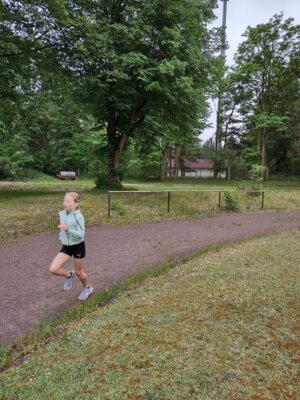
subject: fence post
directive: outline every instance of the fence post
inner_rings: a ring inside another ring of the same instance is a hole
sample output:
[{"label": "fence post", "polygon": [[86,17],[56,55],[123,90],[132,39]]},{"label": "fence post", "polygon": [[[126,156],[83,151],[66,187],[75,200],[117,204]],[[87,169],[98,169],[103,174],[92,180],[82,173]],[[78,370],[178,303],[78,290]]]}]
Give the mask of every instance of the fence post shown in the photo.
[{"label": "fence post", "polygon": [[262,192],[262,200],[261,207],[263,210],[264,206],[264,192]]},{"label": "fence post", "polygon": [[220,209],[221,205],[221,192],[219,192],[218,206]]},{"label": "fence post", "polygon": [[169,213],[170,209],[170,192],[168,192],[168,203],[167,210]]},{"label": "fence post", "polygon": [[108,191],[108,217],[110,217],[111,205],[111,200],[110,191]]}]

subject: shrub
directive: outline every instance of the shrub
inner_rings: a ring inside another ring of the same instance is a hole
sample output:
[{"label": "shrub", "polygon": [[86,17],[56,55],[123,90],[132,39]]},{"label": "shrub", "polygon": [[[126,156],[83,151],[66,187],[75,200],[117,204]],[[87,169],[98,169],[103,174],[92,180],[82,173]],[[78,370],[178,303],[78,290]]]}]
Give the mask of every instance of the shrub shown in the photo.
[{"label": "shrub", "polygon": [[95,182],[96,184],[96,188],[102,190],[122,190],[123,188],[122,184],[118,181],[109,177],[105,174],[98,174]]},{"label": "shrub", "polygon": [[9,166],[9,158],[7,157],[1,157],[0,155],[0,180],[2,179],[6,179],[10,177]]},{"label": "shrub", "polygon": [[257,164],[252,164],[249,172],[249,176],[250,180],[254,181],[259,183],[262,182],[262,175],[265,168],[265,167],[262,166]]},{"label": "shrub", "polygon": [[261,189],[261,185],[260,183],[252,182],[248,182],[240,184],[237,187],[238,190],[244,190],[246,195],[255,196],[259,196],[260,194]]},{"label": "shrub", "polygon": [[121,216],[125,215],[126,211],[124,207],[122,207],[120,203],[117,201],[113,201],[111,205],[111,210],[113,210],[117,211],[120,216]]},{"label": "shrub", "polygon": [[230,192],[224,192],[224,200],[227,208],[232,209],[230,210],[235,210],[239,208],[239,203],[237,199],[236,195],[235,195]]}]

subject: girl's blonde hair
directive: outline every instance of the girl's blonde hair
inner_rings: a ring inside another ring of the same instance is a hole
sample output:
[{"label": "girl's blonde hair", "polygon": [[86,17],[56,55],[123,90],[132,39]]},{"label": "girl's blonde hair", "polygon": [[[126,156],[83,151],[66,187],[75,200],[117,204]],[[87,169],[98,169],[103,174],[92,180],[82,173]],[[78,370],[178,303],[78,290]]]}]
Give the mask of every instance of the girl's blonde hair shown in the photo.
[{"label": "girl's blonde hair", "polygon": [[80,209],[80,195],[76,192],[68,192],[64,195],[67,195],[73,197],[73,198],[75,202],[76,204],[77,202],[76,209]]}]

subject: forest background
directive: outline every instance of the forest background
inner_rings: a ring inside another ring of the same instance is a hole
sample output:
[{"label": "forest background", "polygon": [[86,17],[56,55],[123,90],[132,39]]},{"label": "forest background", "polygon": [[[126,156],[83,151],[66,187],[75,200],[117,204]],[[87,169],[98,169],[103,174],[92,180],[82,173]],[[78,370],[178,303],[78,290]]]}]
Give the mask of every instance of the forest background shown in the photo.
[{"label": "forest background", "polygon": [[[226,36],[222,28],[207,28],[215,18],[216,0],[174,0],[168,3],[162,0],[138,1],[101,0],[45,1],[4,1],[0,5],[0,179],[18,179],[35,176],[39,172],[55,175],[61,170],[74,170],[79,175],[98,176],[98,185],[105,183],[109,187],[118,187],[123,176],[166,179],[169,174],[176,176],[185,159],[205,158],[214,160],[215,174],[230,167],[232,177],[243,177],[255,172],[263,181],[269,177],[300,177],[300,104],[299,95],[300,53],[299,49],[300,29],[291,18],[285,19],[283,14],[272,16],[268,23],[246,28],[245,39],[238,48],[233,66],[227,67],[221,51],[226,45]],[[222,106],[218,115],[218,130],[215,138],[203,143],[200,136],[209,122],[209,99],[218,99]],[[167,168],[173,159],[172,172]]]}]

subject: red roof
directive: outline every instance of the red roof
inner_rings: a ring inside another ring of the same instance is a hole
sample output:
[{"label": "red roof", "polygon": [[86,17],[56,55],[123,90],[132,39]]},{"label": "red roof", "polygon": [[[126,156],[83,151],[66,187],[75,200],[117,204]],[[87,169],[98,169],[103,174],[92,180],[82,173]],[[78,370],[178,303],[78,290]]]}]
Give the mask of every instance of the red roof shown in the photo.
[{"label": "red roof", "polygon": [[[203,159],[191,160],[185,159],[184,162],[185,167],[188,169],[208,169],[210,170],[214,168],[214,162],[211,160],[207,159]],[[172,159],[170,163],[170,167],[173,168],[174,166],[174,159]]]},{"label": "red roof", "polygon": [[206,159],[198,159],[196,160],[186,160],[185,159],[184,164],[186,168],[195,169],[213,169],[214,167],[214,163],[212,160]]}]

